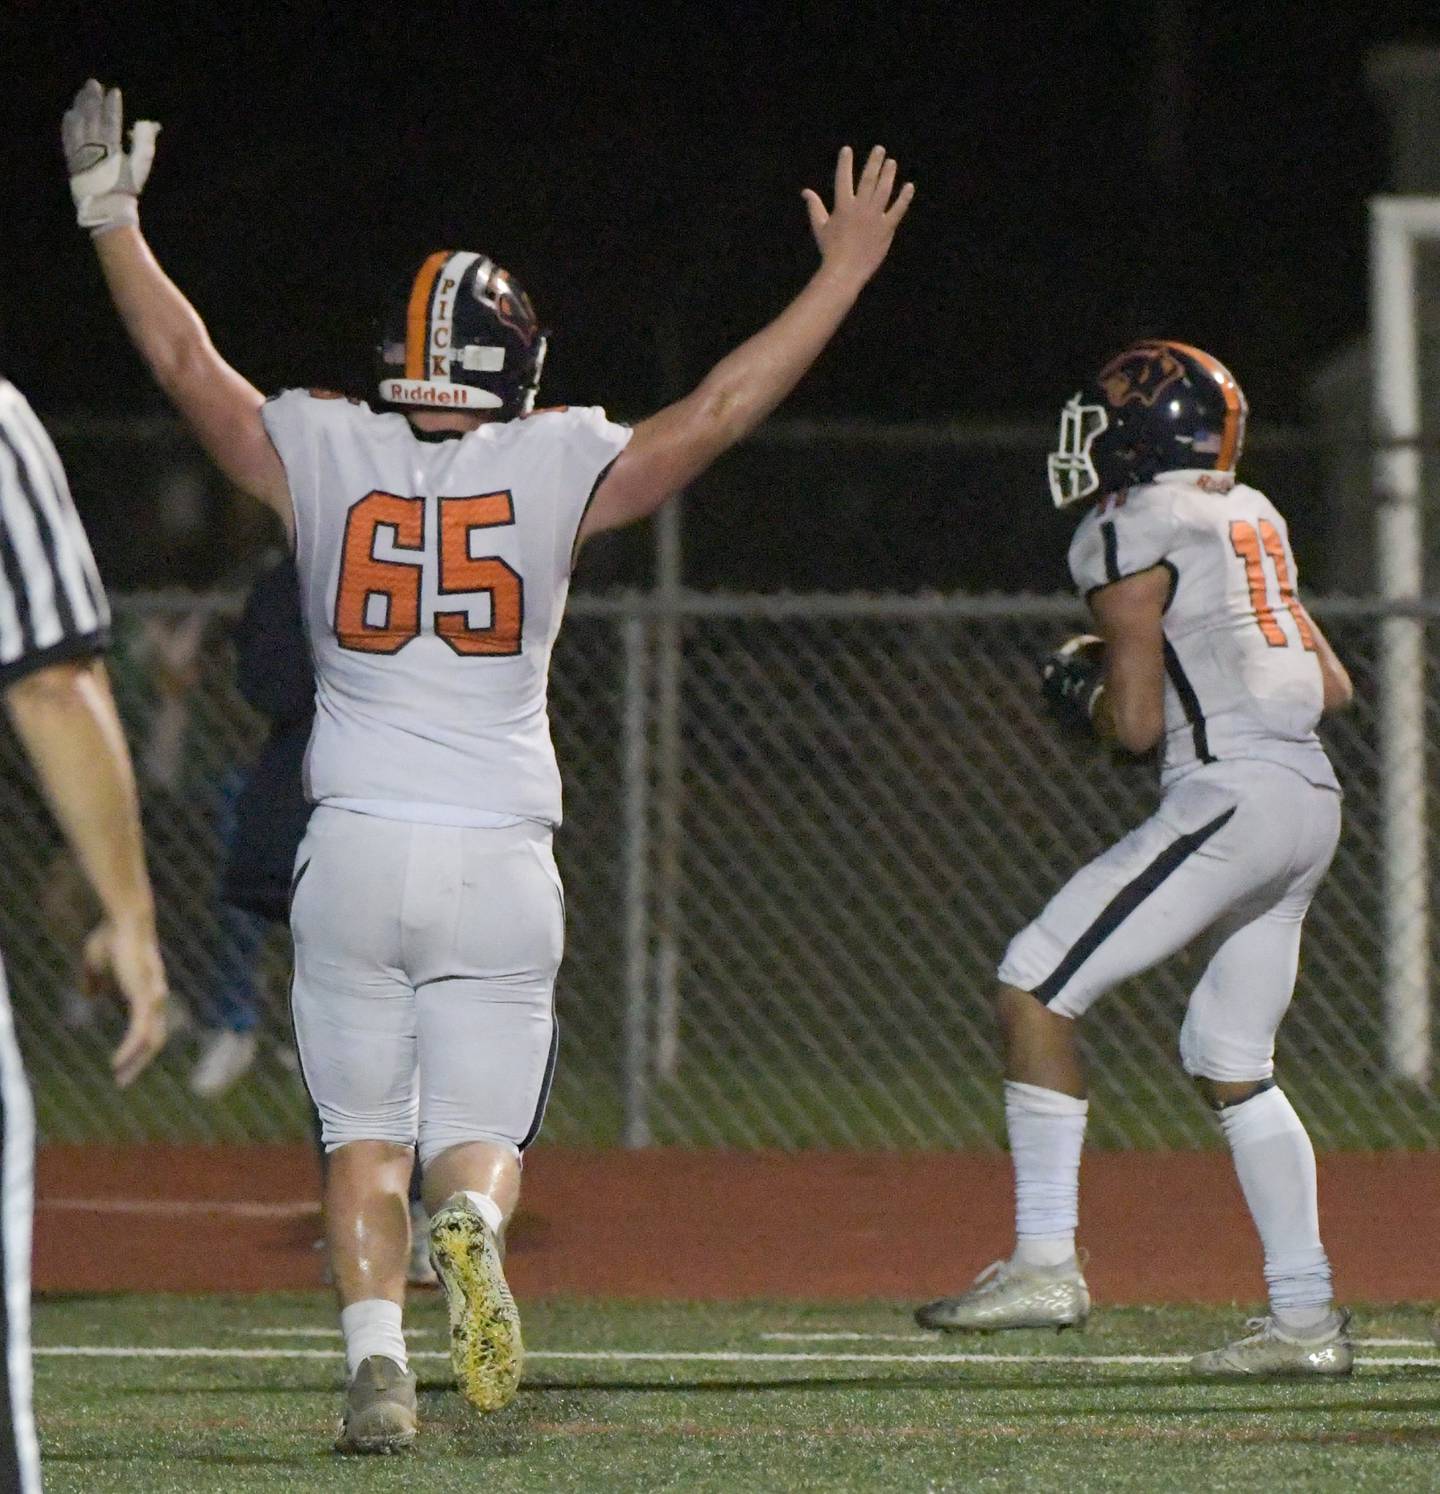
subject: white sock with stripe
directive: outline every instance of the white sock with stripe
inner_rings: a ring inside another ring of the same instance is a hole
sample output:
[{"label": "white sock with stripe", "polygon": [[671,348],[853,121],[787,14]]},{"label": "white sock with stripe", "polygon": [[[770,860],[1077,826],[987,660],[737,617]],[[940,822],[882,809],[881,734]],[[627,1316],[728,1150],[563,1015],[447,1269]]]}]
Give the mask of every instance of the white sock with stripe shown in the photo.
[{"label": "white sock with stripe", "polygon": [[1079,1170],[1089,1101],[1035,1085],[1007,1080],[1004,1085],[1006,1121],[1015,1179],[1016,1245],[1012,1260],[1021,1265],[1045,1268],[1063,1266],[1074,1259],[1078,1211]]}]

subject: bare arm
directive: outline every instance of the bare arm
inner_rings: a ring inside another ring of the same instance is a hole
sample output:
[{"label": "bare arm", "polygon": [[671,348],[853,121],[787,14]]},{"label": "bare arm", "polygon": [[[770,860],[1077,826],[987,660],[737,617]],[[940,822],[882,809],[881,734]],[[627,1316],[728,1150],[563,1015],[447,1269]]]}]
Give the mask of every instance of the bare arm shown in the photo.
[{"label": "bare arm", "polygon": [[134,124],[129,151],[123,148],[123,106],[119,89],[104,89],[92,78],[79,91],[62,124],[62,138],[78,220],[90,232],[113,301],[131,339],[155,379],[221,470],[240,488],[272,507],[289,525],[292,508],[283,466],[267,435],[260,415],[263,399],[260,392],[218,354],[199,315],[159,265],[139,229],[138,199],[149,173],[158,126],[146,120]]},{"label": "bare arm", "polygon": [[152,375],[212,459],[231,481],[290,521],[290,496],[283,465],[265,430],[260,414],[263,395],[220,356],[194,308],[160,267],[138,227],[120,226],[98,234],[93,243],[114,304],[130,337]]},{"label": "bare arm", "polygon": [[876,146],[856,184],[851,150],[846,146],[837,161],[834,210],[827,211],[817,194],[807,189],[805,199],[822,257],[821,265],[805,288],[774,321],[722,360],[689,395],[641,423],[597,491],[577,539],[647,517],[702,473],[719,455],[752,432],[791,391],[826,346],[885,257],[894,234],[914,194],[910,183],[895,194],[896,162]]},{"label": "bare arm", "polygon": [[1347,669],[1339,659],[1326,637],[1307,610],[1302,607],[1301,610],[1307,621],[1315,642],[1317,655],[1321,669],[1323,689],[1323,711],[1329,713],[1344,709],[1352,703],[1354,694],[1353,684]]},{"label": "bare arm", "polygon": [[1164,730],[1164,658],[1163,617],[1171,582],[1170,572],[1157,566],[1101,588],[1090,597],[1090,605],[1105,645],[1104,690],[1096,704],[1093,719],[1097,734],[1138,755],[1150,751],[1160,741]]},{"label": "bare arm", "polygon": [[37,772],[48,801],[104,910],[104,919],[87,944],[85,965],[94,980],[115,984],[131,1009],[128,1029],[111,1062],[118,1082],[127,1085],[142,1071],[164,1043],[166,984],[156,938],[153,899],[145,865],[136,790],[129,756],[103,663],[90,660],[55,663],[22,678],[5,692],[5,703],[14,727]]}]

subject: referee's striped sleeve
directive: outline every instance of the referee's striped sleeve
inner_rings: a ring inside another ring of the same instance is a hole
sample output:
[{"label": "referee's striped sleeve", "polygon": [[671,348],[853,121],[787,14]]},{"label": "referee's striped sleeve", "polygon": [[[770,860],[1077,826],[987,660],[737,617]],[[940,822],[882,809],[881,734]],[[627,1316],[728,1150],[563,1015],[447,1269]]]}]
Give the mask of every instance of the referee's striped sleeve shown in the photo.
[{"label": "referee's striped sleeve", "polygon": [[107,646],[110,618],[107,601],[55,447],[25,398],[9,383],[0,379],[0,687],[53,662],[93,654]]}]

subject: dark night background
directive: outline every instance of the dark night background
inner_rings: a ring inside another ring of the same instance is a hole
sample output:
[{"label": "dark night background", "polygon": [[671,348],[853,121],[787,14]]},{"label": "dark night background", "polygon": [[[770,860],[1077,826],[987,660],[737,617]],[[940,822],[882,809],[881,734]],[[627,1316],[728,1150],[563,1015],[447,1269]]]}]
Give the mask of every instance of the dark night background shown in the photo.
[{"label": "dark night background", "polygon": [[[142,213],[149,238],[232,362],[264,389],[308,383],[366,389],[370,317],[395,276],[438,245],[482,247],[517,272],[554,332],[544,402],[600,402],[625,418],[647,414],[778,309],[815,263],[798,189],[828,183],[835,147],[883,142],[920,190],[890,261],[785,415],[908,422],[991,416],[1050,422],[1076,383],[1133,335],[1155,331],[1204,345],[1235,368],[1250,397],[1253,430],[1310,419],[1308,386],[1319,364],[1364,328],[1366,196],[1385,185],[1386,133],[1362,79],[1365,52],[1380,41],[1440,41],[1435,8],[1392,3],[995,5],[587,4],[124,6],[9,0],[2,20],[7,229],[0,363],[46,416],[155,414],[164,408],[122,338],[69,202],[58,145],[58,118],[87,74],[124,86],[129,117],[154,116],[165,126]],[[1040,442],[1022,476],[946,482],[941,451],[866,482],[864,444],[775,455],[771,484],[753,452],[712,497],[686,516],[690,575],[706,584],[1056,586],[1063,531],[1047,511]],[[76,484],[112,581],[154,580],[122,539],[154,495],[120,463],[110,483],[87,469]],[[193,561],[183,578],[203,583],[225,567]],[[644,537],[608,565],[622,580]]]}]

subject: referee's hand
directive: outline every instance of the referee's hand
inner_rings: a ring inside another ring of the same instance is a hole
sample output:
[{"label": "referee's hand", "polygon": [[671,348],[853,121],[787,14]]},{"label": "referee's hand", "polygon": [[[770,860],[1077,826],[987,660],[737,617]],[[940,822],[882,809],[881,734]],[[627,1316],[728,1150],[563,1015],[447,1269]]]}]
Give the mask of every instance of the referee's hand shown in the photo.
[{"label": "referee's hand", "polygon": [[92,995],[112,994],[129,1007],[129,1022],[124,1036],[111,1061],[116,1083],[122,1088],[131,1084],[163,1048],[167,1034],[167,984],[153,921],[139,918],[131,920],[103,920],[88,937],[83,955],[87,987]]}]

